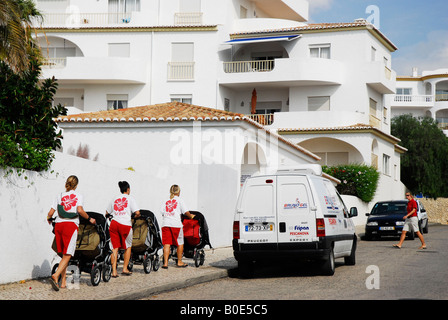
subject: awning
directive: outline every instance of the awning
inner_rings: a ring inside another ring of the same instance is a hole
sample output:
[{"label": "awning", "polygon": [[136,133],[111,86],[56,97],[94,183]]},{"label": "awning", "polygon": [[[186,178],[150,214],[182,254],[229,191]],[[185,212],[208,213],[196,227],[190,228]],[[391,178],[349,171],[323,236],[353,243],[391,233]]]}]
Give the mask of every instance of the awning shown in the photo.
[{"label": "awning", "polygon": [[225,44],[235,44],[256,43],[262,42],[283,41],[291,41],[299,38],[302,36],[295,34],[297,35],[279,36],[266,37],[248,38],[242,38],[230,40],[225,42]]}]

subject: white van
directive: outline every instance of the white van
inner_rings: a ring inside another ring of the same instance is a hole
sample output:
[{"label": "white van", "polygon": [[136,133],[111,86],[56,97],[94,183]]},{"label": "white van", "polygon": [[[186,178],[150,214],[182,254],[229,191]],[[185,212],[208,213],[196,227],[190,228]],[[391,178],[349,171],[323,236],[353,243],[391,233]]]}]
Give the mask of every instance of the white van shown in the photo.
[{"label": "white van", "polygon": [[353,207],[349,212],[346,208],[339,194],[330,180],[322,176],[322,169],[320,165],[312,164],[290,169],[279,170],[274,175],[265,175],[253,176],[247,179],[242,188],[238,199],[233,228],[233,245],[234,255],[238,263],[240,274],[246,277],[251,275],[254,261],[281,259],[289,260],[298,258],[314,259],[322,261],[322,270],[324,274],[333,275],[335,270],[334,258],[344,257],[346,264],[354,266],[357,238],[351,217],[357,216],[357,208]]}]

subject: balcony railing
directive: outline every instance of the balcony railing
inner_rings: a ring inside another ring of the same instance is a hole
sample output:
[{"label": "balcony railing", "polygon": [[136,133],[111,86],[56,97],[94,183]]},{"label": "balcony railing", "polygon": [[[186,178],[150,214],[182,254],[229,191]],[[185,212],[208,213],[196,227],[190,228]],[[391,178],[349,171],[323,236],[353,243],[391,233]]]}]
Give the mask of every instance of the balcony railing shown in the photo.
[{"label": "balcony railing", "polygon": [[244,61],[224,62],[223,66],[225,73],[237,73],[258,72],[266,72],[274,70],[274,60],[259,60],[257,61]]},{"label": "balcony railing", "polygon": [[411,102],[418,103],[429,102],[433,102],[434,100],[432,95],[395,95],[394,100],[396,102],[402,102],[413,103]]},{"label": "balcony railing", "polygon": [[249,118],[257,122],[262,125],[272,125],[274,121],[274,114],[252,114],[248,115],[245,115]]},{"label": "balcony railing", "polygon": [[46,58],[43,62],[43,67],[46,68],[64,68],[66,65],[67,58]]},{"label": "balcony railing", "polygon": [[111,24],[125,24],[130,23],[131,19],[131,13],[45,13],[44,18],[43,25],[48,26],[59,26],[74,27],[91,26],[93,25],[97,26],[101,26]]},{"label": "balcony railing", "polygon": [[448,130],[448,118],[439,118],[439,117],[436,119],[438,127],[443,130]]},{"label": "balcony railing", "polygon": [[194,68],[195,62],[168,62],[168,74],[167,76],[168,80],[194,80]]},{"label": "balcony railing", "polygon": [[448,101],[448,94],[436,94],[435,99],[437,101]]},{"label": "balcony railing", "polygon": [[203,13],[201,12],[190,12],[188,13],[185,12],[181,13],[175,13],[174,19],[175,23],[175,25],[201,25],[202,23],[202,19]]}]

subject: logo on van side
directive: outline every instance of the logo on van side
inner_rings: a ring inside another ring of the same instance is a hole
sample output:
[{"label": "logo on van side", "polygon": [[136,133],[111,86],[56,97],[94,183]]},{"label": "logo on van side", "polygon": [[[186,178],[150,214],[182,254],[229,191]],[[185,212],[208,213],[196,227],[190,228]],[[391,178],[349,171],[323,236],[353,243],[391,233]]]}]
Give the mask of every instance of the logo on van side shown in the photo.
[{"label": "logo on van side", "polygon": [[297,197],[296,199],[296,203],[288,204],[284,204],[284,209],[291,209],[304,208],[308,208],[307,203],[301,203]]}]

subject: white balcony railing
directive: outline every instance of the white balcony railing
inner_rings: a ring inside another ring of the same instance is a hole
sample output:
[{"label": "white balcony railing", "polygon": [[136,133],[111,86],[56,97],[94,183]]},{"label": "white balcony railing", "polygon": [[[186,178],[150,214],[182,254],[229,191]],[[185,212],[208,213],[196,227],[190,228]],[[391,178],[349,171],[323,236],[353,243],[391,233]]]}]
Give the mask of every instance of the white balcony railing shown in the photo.
[{"label": "white balcony railing", "polygon": [[203,13],[201,12],[190,12],[188,13],[185,12],[181,13],[175,13],[174,19],[175,23],[175,25],[201,25],[202,23],[202,19]]},{"label": "white balcony railing", "polygon": [[434,99],[432,95],[395,95],[394,100],[394,102],[416,103],[434,102]]},{"label": "white balcony railing", "polygon": [[168,80],[194,80],[194,67],[195,63],[193,62],[168,62],[168,74],[167,76]]},{"label": "white balcony railing", "polygon": [[89,26],[101,26],[113,24],[126,24],[131,22],[132,13],[48,13],[44,14],[43,25],[46,26],[62,26],[74,28],[78,27]]},{"label": "white balcony railing", "polygon": [[252,114],[248,115],[245,115],[249,118],[257,122],[262,125],[272,125],[274,121],[274,114]]},{"label": "white balcony railing", "polygon": [[274,68],[274,60],[260,60],[258,61],[244,61],[224,62],[223,66],[225,73],[236,73],[257,72],[263,72],[272,71]]},{"label": "white balcony railing", "polygon": [[43,62],[43,67],[46,68],[64,68],[66,65],[67,58],[46,58]]},{"label": "white balcony railing", "polygon": [[448,94],[436,94],[435,99],[437,101],[448,101]]}]

